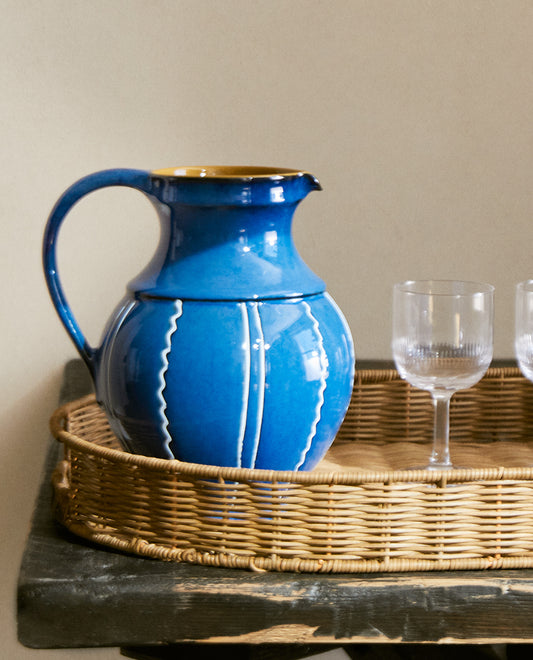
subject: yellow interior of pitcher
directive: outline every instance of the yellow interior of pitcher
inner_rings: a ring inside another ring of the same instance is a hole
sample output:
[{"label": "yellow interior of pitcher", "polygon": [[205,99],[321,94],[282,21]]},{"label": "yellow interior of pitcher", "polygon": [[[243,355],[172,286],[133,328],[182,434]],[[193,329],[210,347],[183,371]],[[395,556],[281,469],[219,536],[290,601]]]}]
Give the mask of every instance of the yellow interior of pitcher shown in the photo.
[{"label": "yellow interior of pitcher", "polygon": [[302,176],[306,172],[285,168],[281,168],[254,166],[187,166],[183,167],[165,168],[152,171],[152,175],[166,177],[186,177],[201,178],[205,177],[214,178],[270,178],[282,176]]}]

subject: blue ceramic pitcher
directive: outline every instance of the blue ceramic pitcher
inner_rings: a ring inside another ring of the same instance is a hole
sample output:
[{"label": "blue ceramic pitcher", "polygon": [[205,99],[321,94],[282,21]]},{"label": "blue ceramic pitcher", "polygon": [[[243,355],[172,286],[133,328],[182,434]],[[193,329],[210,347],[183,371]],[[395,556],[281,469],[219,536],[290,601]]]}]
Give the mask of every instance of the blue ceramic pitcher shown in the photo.
[{"label": "blue ceramic pitcher", "polygon": [[[43,255],[46,280],[58,315],[93,376],[97,399],[125,449],[134,453],[212,465],[289,470],[311,470],[327,452],[346,413],[353,385],[354,361],[352,338],[343,315],[325,289],[324,282],[307,267],[295,249],[290,232],[295,207],[311,191],[321,187],[311,174],[294,170],[253,167],[186,167],[152,171],[116,169],[97,172],[78,181],[61,196],[48,219],[44,240]],[[158,212],[161,228],[160,242],[150,263],[127,287],[127,292],[105,328],[99,347],[90,346],[79,327],[66,300],[56,269],[56,238],[64,217],[75,203],[90,192],[109,186],[127,186],[144,192]]]}]

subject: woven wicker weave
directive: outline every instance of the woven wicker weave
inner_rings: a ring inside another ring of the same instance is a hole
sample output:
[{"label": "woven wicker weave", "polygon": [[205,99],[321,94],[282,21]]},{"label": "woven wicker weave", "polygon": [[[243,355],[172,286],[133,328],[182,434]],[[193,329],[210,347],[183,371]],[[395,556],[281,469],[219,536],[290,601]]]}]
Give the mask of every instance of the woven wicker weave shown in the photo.
[{"label": "woven wicker weave", "polygon": [[58,517],[69,530],[90,540],[121,550],[161,559],[258,570],[317,572],[354,572],[533,567],[533,387],[516,368],[492,368],[476,387],[455,394],[451,408],[452,459],[465,469],[434,471],[408,469],[428,462],[433,413],[429,395],[406,384],[394,370],[358,370],[350,410],[330,452],[314,472],[279,472],[199,465],[132,455],[122,451],[92,395],[58,409],[51,420],[52,432],[64,445],[65,453],[53,476]]}]

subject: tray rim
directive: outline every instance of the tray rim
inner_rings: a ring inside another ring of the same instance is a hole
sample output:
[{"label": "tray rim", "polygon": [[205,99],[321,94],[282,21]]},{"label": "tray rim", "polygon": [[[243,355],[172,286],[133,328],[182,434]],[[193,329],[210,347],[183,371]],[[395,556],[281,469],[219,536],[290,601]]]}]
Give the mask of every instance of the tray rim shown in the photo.
[{"label": "tray rim", "polygon": [[[61,406],[55,410],[50,420],[50,428],[54,437],[65,445],[106,460],[121,464],[127,464],[163,473],[176,475],[180,474],[195,478],[218,479],[241,482],[252,482],[291,483],[305,485],[336,485],[355,486],[367,483],[424,483],[444,486],[454,483],[476,482],[533,481],[533,467],[454,468],[447,470],[408,469],[396,470],[351,469],[330,471],[318,469],[308,472],[267,470],[209,465],[185,462],[174,459],[164,459],[129,453],[125,451],[99,445],[69,432],[65,427],[68,416],[76,410],[91,405],[98,406],[95,394],[89,394]],[[403,380],[395,369],[364,369],[357,372],[359,378],[369,384]],[[484,378],[524,378],[519,367],[489,367]]]}]

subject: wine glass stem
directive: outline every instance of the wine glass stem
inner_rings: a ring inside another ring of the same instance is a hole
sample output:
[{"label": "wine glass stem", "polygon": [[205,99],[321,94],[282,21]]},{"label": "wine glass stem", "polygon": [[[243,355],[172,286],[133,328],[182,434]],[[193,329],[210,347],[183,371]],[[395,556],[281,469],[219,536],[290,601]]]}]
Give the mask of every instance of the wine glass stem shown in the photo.
[{"label": "wine glass stem", "polygon": [[450,400],[453,393],[446,391],[434,391],[432,394],[435,414],[434,417],[434,435],[432,452],[430,458],[429,467],[435,469],[448,469],[452,467],[449,450],[449,420]]}]

